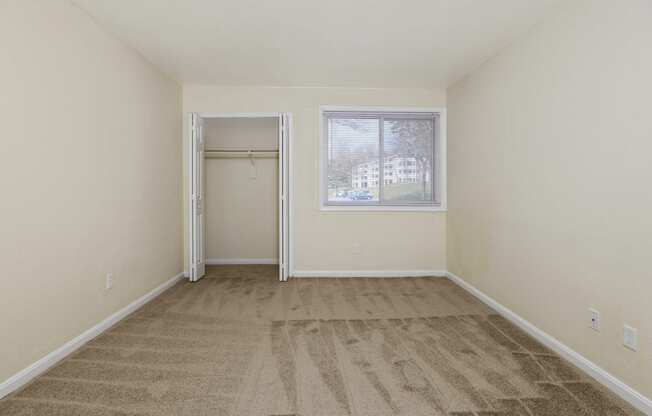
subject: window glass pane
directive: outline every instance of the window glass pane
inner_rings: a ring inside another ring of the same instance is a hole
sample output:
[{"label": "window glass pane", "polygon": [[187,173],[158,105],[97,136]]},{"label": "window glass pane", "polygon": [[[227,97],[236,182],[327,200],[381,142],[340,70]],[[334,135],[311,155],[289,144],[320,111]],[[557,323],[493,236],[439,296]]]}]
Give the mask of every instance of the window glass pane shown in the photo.
[{"label": "window glass pane", "polygon": [[371,118],[328,118],[328,201],[335,202],[352,202],[361,203],[378,202],[378,194],[379,174],[378,170],[379,160],[379,120]]},{"label": "window glass pane", "polygon": [[384,138],[384,158],[383,201],[399,203],[420,202],[433,202],[432,184],[433,178],[433,119],[385,119],[383,128]]}]

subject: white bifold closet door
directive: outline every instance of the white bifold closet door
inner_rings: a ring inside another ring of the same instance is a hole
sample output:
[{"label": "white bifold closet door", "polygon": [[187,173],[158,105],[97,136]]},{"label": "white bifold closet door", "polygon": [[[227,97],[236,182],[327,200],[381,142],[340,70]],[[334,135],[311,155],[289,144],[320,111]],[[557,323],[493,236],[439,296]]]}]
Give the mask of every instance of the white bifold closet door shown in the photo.
[{"label": "white bifold closet door", "polygon": [[290,235],[289,228],[289,174],[290,126],[291,126],[289,114],[280,114],[278,125],[279,129],[278,146],[278,159],[279,165],[278,169],[279,183],[279,281],[287,281],[289,276],[289,239]]},{"label": "white bifold closet door", "polygon": [[[190,194],[189,199],[188,235],[189,259],[190,266],[189,275],[189,281],[197,281],[205,275],[205,230],[204,201],[204,178],[205,174],[204,155],[203,119],[198,113],[191,113],[190,118],[191,138],[189,148],[188,166]],[[278,131],[279,215],[279,281],[287,281],[290,273],[290,190],[290,155],[291,115],[283,113],[278,115]],[[214,115],[208,115],[205,117],[218,117]],[[248,115],[245,117],[256,117],[256,115]],[[219,117],[229,117],[227,114]],[[236,117],[241,115],[229,116]]]},{"label": "white bifold closet door", "polygon": [[190,262],[189,281],[197,281],[205,275],[205,228],[204,205],[204,148],[203,125],[202,118],[197,114],[190,114],[191,139],[190,150],[190,185],[190,205],[189,228],[190,232],[189,241],[189,252]]}]

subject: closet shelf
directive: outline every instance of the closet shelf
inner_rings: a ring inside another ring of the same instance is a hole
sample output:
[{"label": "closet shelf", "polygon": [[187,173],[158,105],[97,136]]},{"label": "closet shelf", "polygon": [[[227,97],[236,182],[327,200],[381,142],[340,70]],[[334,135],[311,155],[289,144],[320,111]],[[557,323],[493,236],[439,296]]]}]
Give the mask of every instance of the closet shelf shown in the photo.
[{"label": "closet shelf", "polygon": [[205,149],[204,154],[205,158],[278,158],[278,150],[272,149]]}]

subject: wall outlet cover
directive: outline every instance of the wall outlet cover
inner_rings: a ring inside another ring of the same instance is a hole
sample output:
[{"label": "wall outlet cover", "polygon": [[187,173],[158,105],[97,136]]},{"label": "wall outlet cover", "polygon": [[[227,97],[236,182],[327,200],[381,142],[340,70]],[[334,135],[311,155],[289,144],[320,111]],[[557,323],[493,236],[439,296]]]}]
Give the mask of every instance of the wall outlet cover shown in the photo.
[{"label": "wall outlet cover", "polygon": [[637,329],[632,327],[628,325],[624,325],[623,337],[624,335],[623,343],[625,347],[633,351],[637,351]]},{"label": "wall outlet cover", "polygon": [[105,289],[107,290],[111,289],[113,285],[113,275],[112,273],[108,273],[106,274]]},{"label": "wall outlet cover", "polygon": [[600,331],[600,312],[594,309],[589,309],[590,313],[590,326],[593,330],[598,331]]}]

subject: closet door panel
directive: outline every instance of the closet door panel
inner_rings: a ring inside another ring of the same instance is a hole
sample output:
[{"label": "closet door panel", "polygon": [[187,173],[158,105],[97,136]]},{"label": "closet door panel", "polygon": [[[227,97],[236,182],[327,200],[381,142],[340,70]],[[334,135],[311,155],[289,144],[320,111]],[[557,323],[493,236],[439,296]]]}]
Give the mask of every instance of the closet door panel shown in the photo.
[{"label": "closet door panel", "polygon": [[204,191],[204,145],[202,123],[202,119],[196,114],[191,114],[191,134],[190,181],[191,193],[190,198],[191,202],[190,207],[191,212],[190,221],[190,261],[191,265],[190,276],[190,281],[197,281],[205,275],[205,261],[204,246],[205,242]]},{"label": "closet door panel", "polygon": [[290,122],[289,117],[286,113],[279,116],[279,137],[278,141],[279,155],[279,165],[278,169],[279,173],[279,281],[287,281],[289,276],[289,197],[289,156]]}]

